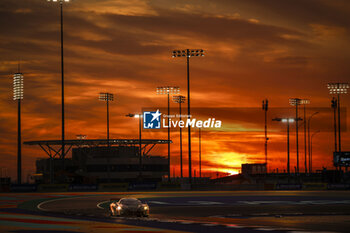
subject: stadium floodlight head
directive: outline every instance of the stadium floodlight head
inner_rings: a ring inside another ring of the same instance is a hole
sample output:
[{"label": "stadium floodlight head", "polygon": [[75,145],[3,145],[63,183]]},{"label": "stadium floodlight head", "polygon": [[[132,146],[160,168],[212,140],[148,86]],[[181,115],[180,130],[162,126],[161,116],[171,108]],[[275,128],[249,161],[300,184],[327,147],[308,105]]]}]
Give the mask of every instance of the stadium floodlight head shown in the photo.
[{"label": "stadium floodlight head", "polygon": [[157,87],[157,94],[179,94],[180,92],[180,88],[177,86],[160,86],[162,87]]},{"label": "stadium floodlight head", "polygon": [[300,104],[304,105],[309,104],[310,104],[310,100],[308,99],[301,99],[300,102]]},{"label": "stadium floodlight head", "polygon": [[142,119],[142,114],[134,114],[130,113],[124,116],[129,117],[140,118],[141,117]]},{"label": "stadium floodlight head", "polygon": [[301,99],[297,98],[290,98],[289,100],[289,104],[293,106],[296,106],[301,104]]},{"label": "stadium floodlight head", "polygon": [[349,88],[349,84],[347,83],[328,83],[327,86],[329,90],[329,93],[332,94],[347,94],[347,89]]},{"label": "stadium floodlight head", "polygon": [[308,99],[290,98],[292,99],[289,99],[289,101],[290,105],[294,106],[299,105],[303,105],[310,104],[310,100]]},{"label": "stadium floodlight head", "polygon": [[23,89],[24,85],[23,78],[23,74],[21,73],[15,73],[13,77],[13,100],[22,100],[23,98]]},{"label": "stadium floodlight head", "polygon": [[99,93],[99,100],[102,101],[113,101],[114,99],[114,95],[110,93]]},{"label": "stadium floodlight head", "polygon": [[181,95],[176,95],[178,96],[173,96],[173,102],[178,103],[185,103],[186,99],[186,97]]},{"label": "stadium floodlight head", "polygon": [[172,55],[172,57],[195,57],[204,56],[204,50],[202,49],[187,49],[183,50],[173,50]]},{"label": "stadium floodlight head", "polygon": [[293,123],[295,120],[292,118],[284,118],[280,120],[282,121],[281,122],[285,123],[290,122],[288,123]]},{"label": "stadium floodlight head", "polygon": [[70,2],[70,0],[47,0],[47,2],[59,2],[61,4],[64,2]]},{"label": "stadium floodlight head", "polygon": [[292,123],[296,120],[293,118],[274,118],[271,120],[276,121],[277,121],[285,123]]},{"label": "stadium floodlight head", "polygon": [[87,135],[83,135],[79,134],[80,135],[76,135],[77,139],[81,140],[85,140],[87,137]]}]

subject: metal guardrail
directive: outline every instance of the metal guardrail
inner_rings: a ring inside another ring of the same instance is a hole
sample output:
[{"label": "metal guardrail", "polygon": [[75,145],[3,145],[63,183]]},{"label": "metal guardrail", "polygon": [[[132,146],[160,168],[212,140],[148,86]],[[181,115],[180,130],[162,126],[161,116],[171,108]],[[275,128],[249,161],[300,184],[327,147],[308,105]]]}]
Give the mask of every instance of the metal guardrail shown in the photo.
[{"label": "metal guardrail", "polygon": [[74,192],[79,191],[83,192],[98,191],[136,191],[145,190],[160,191],[169,190],[173,191],[178,190],[224,190],[228,191],[241,190],[314,190],[350,190],[350,184],[345,184],[339,183],[335,184],[329,183],[314,183],[292,184],[215,184],[193,184],[190,186],[175,184],[151,182],[133,182],[129,183],[112,183],[90,184],[22,184],[0,185],[0,192]]}]

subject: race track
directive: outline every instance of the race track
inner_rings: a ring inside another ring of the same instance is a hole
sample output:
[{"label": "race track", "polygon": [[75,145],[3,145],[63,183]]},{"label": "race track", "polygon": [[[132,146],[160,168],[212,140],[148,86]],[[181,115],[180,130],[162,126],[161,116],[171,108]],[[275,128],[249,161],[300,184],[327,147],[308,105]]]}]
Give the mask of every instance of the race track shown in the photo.
[{"label": "race track", "polygon": [[[83,218],[91,218],[103,221],[174,230],[194,232],[232,232],[271,231],[275,232],[302,231],[318,231],[347,232],[350,226],[350,196],[348,192],[342,191],[258,191],[254,192],[244,191],[234,192],[167,192],[123,193],[100,193],[92,195],[59,198],[47,200],[38,204],[37,208],[46,213],[59,214]],[[150,205],[150,218],[110,218],[108,212],[108,207],[111,200],[116,200],[128,196],[136,197]]]}]

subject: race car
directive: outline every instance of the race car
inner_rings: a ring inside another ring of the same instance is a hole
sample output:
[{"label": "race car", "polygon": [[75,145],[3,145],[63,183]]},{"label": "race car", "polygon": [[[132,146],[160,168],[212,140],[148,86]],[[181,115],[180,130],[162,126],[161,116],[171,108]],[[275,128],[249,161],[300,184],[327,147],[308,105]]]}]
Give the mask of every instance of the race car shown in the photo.
[{"label": "race car", "polygon": [[141,217],[148,217],[149,215],[149,206],[146,204],[144,204],[139,200],[135,198],[122,198],[117,202],[112,202],[110,205],[111,216],[131,216],[135,215]]}]

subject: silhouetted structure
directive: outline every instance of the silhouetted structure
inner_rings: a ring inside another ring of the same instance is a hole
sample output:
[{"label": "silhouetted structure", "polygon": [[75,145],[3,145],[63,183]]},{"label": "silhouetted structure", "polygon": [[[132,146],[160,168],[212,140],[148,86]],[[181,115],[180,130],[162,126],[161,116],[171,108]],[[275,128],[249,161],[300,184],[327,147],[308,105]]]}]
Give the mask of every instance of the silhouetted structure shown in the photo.
[{"label": "silhouetted structure", "polygon": [[252,164],[242,164],[241,166],[242,174],[247,175],[264,174],[266,174],[266,163],[256,163]]},{"label": "silhouetted structure", "polygon": [[168,167],[169,165],[168,172],[168,181],[170,182],[171,175],[170,172],[171,171],[170,164],[170,125],[170,95],[173,94],[179,94],[180,90],[181,89],[177,86],[160,86],[162,87],[157,87],[157,94],[161,95],[163,94],[167,95],[167,107],[168,121],[168,125],[169,127],[167,128],[168,134]]},{"label": "silhouetted structure", "polygon": [[299,125],[299,120],[298,113],[299,105],[305,104],[304,105],[309,103],[309,100],[306,99],[292,98],[288,100],[291,106],[295,106],[296,116],[295,115],[296,125],[296,150],[297,164],[296,171],[298,174],[300,170],[299,165],[299,131],[298,133]]},{"label": "silhouetted structure", "polygon": [[[183,120],[182,119],[182,108],[181,104],[186,102],[186,97],[181,95],[176,95],[178,96],[173,96],[173,100],[174,102],[179,104],[179,121]],[[182,139],[182,127],[179,127],[180,135],[180,164],[181,178],[183,178],[183,162]]]},{"label": "silhouetted structure", "polygon": [[139,120],[139,177],[141,180],[142,176],[142,118],[143,118],[142,114],[133,114],[129,113],[129,114],[125,116],[130,117],[138,118]]},{"label": "silhouetted structure", "polygon": [[[192,118],[191,117],[190,104],[190,57],[199,57],[204,56],[204,50],[202,49],[186,49],[182,50],[173,50],[172,57],[175,58],[186,57],[187,65],[187,104],[188,110],[187,108],[188,119]],[[191,128],[189,125],[188,130],[188,153],[189,163],[188,161],[189,169],[189,182],[191,185],[192,179],[192,171],[191,150]]]},{"label": "silhouetted structure", "polygon": [[262,110],[263,108],[265,119],[264,117],[265,123],[265,128],[264,126],[265,136],[265,162],[267,166],[267,145],[269,138],[267,136],[267,119],[268,103],[268,99],[264,100],[263,99],[262,106]]},{"label": "silhouetted structure", "polygon": [[[24,142],[24,144],[31,145],[39,145],[47,154],[51,158],[47,159],[39,159],[37,162],[37,173],[43,173],[44,180],[48,181],[50,176],[52,177],[55,170],[55,182],[69,182],[75,180],[91,182],[104,182],[108,181],[108,171],[110,171],[110,182],[125,181],[132,181],[139,178],[139,147],[140,141],[133,139],[110,139],[108,143],[106,140],[90,140],[66,140],[64,144],[69,145],[69,151],[72,147],[72,159],[64,159],[68,165],[63,172],[59,169],[63,161],[56,158],[60,150],[56,148],[60,145],[60,140],[44,141],[36,141]],[[142,146],[142,168],[144,180],[160,181],[162,177],[168,173],[167,159],[161,156],[150,156],[149,153],[157,144],[167,144],[168,140],[159,140],[145,139],[141,141]],[[109,143],[110,147],[106,146]]]},{"label": "silhouetted structure", "polygon": [[62,165],[64,170],[64,160],[66,152],[65,149],[65,119],[64,90],[64,55],[63,36],[63,4],[64,2],[68,2],[71,0],[47,0],[50,2],[59,2],[60,6],[60,34],[61,54],[61,109],[62,135],[61,146],[62,146],[61,151]]},{"label": "silhouetted structure", "polygon": [[349,84],[347,83],[328,83],[328,85],[327,86],[331,95],[337,95],[337,101],[334,103],[337,104],[338,114],[338,147],[339,147],[338,151],[341,152],[341,130],[340,111],[340,94],[347,94],[347,89],[349,88]]},{"label": "silhouetted structure", "polygon": [[312,148],[311,143],[312,145],[311,140],[312,142],[311,137],[310,130],[311,120],[313,117],[314,116],[320,112],[315,112],[308,118],[307,122],[308,126],[308,147],[309,163],[309,173],[312,173]]},{"label": "silhouetted structure", "polygon": [[22,158],[21,149],[21,102],[23,99],[23,90],[24,84],[23,79],[23,75],[20,71],[19,65],[18,67],[18,72],[14,74],[13,79],[13,100],[17,101],[18,107],[18,123],[17,134],[18,132],[17,139],[17,183],[21,185],[22,171],[22,165],[21,160],[22,162],[21,156]]}]

